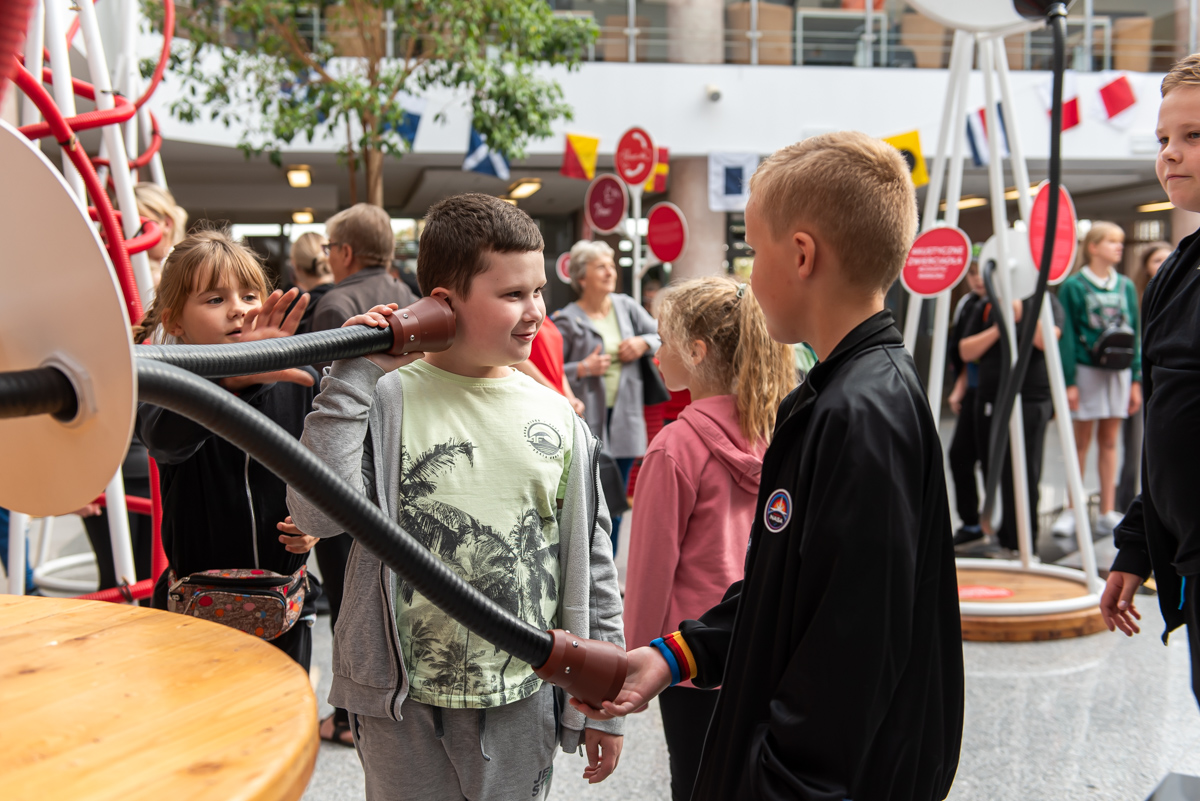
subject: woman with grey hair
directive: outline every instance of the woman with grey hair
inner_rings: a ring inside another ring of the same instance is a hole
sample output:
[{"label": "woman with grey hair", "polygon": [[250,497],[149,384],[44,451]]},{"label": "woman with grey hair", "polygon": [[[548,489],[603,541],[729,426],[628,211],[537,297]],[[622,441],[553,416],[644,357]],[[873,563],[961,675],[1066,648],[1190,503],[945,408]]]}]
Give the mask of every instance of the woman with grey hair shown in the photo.
[{"label": "woman with grey hair", "polygon": [[[646,452],[647,436],[643,408],[644,387],[638,360],[645,354],[656,352],[660,344],[656,321],[631,297],[615,292],[617,271],[612,248],[604,242],[583,240],[571,248],[569,267],[571,284],[580,298],[563,308],[553,317],[563,336],[565,372],[573,391],[585,404],[584,417],[594,434],[599,437],[620,468],[623,482],[627,482],[633,460]],[[620,519],[613,519],[612,539],[615,553]]]}]

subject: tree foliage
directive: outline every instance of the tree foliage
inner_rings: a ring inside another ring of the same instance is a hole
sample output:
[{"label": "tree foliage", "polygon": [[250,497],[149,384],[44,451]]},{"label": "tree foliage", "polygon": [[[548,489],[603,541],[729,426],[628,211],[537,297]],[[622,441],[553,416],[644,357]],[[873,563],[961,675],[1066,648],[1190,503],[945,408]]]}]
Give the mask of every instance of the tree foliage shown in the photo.
[{"label": "tree foliage", "polygon": [[[240,0],[230,3],[196,1],[190,9],[180,8],[179,34],[183,40],[172,55],[171,70],[182,78],[183,90],[170,110],[184,122],[207,118],[241,130],[239,145],[248,155],[267,152],[275,163],[280,163],[279,149],[302,135],[310,142],[329,133],[343,139],[351,170],[360,159],[366,168],[368,201],[382,205],[382,166],[384,155],[401,157],[412,145],[403,135],[406,101],[439,89],[457,90],[468,96],[473,125],[491,149],[512,158],[522,158],[529,140],[549,136],[554,120],[572,117],[559,84],[537,73],[542,65],[576,66],[597,31],[592,20],[555,16],[545,0],[345,0],[339,3],[304,3],[291,0]],[[314,9],[325,22],[314,37]],[[387,57],[389,32],[393,38],[393,57]],[[393,28],[385,21],[390,10]],[[257,112],[248,120],[247,108]]]}]

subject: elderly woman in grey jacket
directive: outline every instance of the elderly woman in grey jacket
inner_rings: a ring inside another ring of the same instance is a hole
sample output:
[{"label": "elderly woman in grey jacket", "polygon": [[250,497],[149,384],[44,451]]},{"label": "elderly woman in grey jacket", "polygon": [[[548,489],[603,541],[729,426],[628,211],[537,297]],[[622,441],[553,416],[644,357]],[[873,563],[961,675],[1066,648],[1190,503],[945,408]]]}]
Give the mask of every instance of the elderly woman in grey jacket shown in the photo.
[{"label": "elderly woman in grey jacket", "polygon": [[[644,388],[638,361],[644,354],[656,352],[660,344],[656,320],[629,296],[615,292],[617,272],[612,248],[603,242],[584,240],[576,243],[571,250],[569,269],[572,285],[580,298],[561,310],[553,317],[563,337],[564,370],[573,391],[586,405],[584,417],[594,434],[602,440],[606,449],[617,461],[626,483],[634,459],[644,454],[647,446],[647,436],[643,408]],[[613,518],[613,536],[615,550],[620,518]]]}]

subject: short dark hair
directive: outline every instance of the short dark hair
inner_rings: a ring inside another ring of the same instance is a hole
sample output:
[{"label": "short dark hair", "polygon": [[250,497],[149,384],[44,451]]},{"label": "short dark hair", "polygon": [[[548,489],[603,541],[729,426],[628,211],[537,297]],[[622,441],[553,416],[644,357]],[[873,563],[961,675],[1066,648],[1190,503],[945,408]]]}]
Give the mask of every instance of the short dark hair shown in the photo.
[{"label": "short dark hair", "polygon": [[544,250],[544,240],[536,224],[524,211],[496,197],[478,193],[468,193],[449,197],[433,205],[426,214],[424,229],[420,237],[417,264],[418,283],[425,293],[439,286],[448,288],[464,298],[468,295],[473,278],[487,269],[487,253],[523,253]]}]

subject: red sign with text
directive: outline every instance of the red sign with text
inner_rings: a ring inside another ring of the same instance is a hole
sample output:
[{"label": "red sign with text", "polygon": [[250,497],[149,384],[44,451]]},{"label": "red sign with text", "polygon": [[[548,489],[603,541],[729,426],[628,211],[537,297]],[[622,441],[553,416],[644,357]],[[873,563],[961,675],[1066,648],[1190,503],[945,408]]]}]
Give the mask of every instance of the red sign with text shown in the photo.
[{"label": "red sign with text", "polygon": [[626,216],[629,201],[628,192],[625,184],[615,176],[610,174],[601,174],[592,180],[585,195],[585,213],[589,226],[599,233],[612,233],[619,228]]},{"label": "red sign with text", "polygon": [[911,248],[901,274],[902,283],[910,293],[923,297],[934,297],[950,289],[960,281],[969,266],[971,258],[971,242],[963,231],[954,227],[937,227],[929,230],[918,236]]},{"label": "red sign with text", "polygon": [[570,260],[570,252],[565,252],[559,256],[556,262],[556,273],[562,282],[570,284],[569,264]]},{"label": "red sign with text", "polygon": [[647,244],[653,254],[662,262],[672,262],[681,256],[686,247],[688,234],[686,221],[680,209],[672,203],[662,202],[651,208],[648,215]]},{"label": "red sign with text", "polygon": [[[1060,186],[1060,197],[1048,283],[1053,286],[1063,281],[1069,275],[1075,259],[1077,243],[1077,220],[1073,202],[1065,187]],[[1043,182],[1039,187],[1032,206],[1029,222],[1029,243],[1034,266],[1040,272],[1045,240],[1050,195],[1049,182]]]},{"label": "red sign with text", "polygon": [[1014,591],[1010,588],[981,585],[960,585],[958,589],[959,599],[974,601],[1000,600],[1014,597]]},{"label": "red sign with text", "polygon": [[617,174],[626,182],[632,186],[642,186],[653,172],[656,162],[656,150],[649,134],[643,129],[635,127],[628,130],[620,138],[614,159],[614,163]]}]

